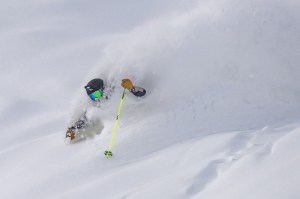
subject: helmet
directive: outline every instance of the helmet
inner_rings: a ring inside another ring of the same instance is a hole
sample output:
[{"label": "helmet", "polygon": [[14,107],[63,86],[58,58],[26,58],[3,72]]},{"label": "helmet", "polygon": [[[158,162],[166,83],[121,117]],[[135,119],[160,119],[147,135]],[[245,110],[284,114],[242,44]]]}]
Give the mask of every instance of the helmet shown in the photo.
[{"label": "helmet", "polygon": [[84,88],[86,89],[87,95],[89,95],[94,92],[98,90],[99,90],[103,91],[104,89],[104,83],[102,79],[101,79],[95,78],[97,79],[94,79],[89,82],[88,83]]}]

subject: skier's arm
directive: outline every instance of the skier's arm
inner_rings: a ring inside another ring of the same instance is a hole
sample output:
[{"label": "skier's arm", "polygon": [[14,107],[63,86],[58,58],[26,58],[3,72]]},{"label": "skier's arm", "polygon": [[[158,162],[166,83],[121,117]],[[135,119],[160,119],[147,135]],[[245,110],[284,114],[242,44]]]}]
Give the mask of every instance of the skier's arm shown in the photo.
[{"label": "skier's arm", "polygon": [[127,89],[134,95],[138,97],[141,97],[145,95],[146,94],[146,90],[143,88],[136,86],[133,85],[130,79],[123,79],[121,85],[123,88]]}]

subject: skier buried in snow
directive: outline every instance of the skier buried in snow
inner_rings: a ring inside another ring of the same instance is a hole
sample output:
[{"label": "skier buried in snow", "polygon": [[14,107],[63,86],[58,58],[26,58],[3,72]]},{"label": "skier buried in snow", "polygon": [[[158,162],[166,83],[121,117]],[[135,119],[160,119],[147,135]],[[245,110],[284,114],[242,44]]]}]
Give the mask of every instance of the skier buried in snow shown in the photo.
[{"label": "skier buried in snow", "polygon": [[[104,81],[101,79],[97,78],[88,82],[88,84],[84,87],[89,100],[93,106],[99,106],[99,104],[109,99],[111,93],[108,88],[107,90],[105,87]],[[85,129],[89,123],[88,118],[87,120],[86,114],[87,110],[85,110],[85,112],[80,115],[79,118],[72,122],[71,121],[71,125],[68,128],[66,134],[66,138],[71,140],[72,141],[75,139],[78,134],[78,130]],[[138,97],[142,97],[146,94],[146,90],[143,88],[136,86],[132,84],[131,80],[127,79],[123,79],[121,85],[123,88],[128,90],[134,95]]]}]

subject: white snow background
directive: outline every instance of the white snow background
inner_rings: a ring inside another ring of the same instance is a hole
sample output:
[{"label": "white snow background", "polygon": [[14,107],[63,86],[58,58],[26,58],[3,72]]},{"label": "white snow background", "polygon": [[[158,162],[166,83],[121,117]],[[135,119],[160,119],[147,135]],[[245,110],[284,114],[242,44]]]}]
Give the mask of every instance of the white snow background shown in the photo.
[{"label": "white snow background", "polygon": [[[255,199],[300,199],[300,40],[300,2],[296,0],[154,0],[150,1],[138,0],[118,1],[88,0],[84,1],[68,0],[1,0],[0,5],[0,93],[0,199],[69,199],[98,198],[109,199]],[[65,144],[64,139],[69,113],[82,109],[79,102],[85,95],[83,85],[96,76],[117,87],[112,97],[103,107],[89,110],[89,118],[100,119],[104,127],[98,134],[75,144]],[[140,100],[130,94],[126,94],[113,147],[114,158],[106,159],[103,153],[107,148],[122,91],[120,84],[122,78],[131,78],[134,84],[147,88],[147,95]]]}]

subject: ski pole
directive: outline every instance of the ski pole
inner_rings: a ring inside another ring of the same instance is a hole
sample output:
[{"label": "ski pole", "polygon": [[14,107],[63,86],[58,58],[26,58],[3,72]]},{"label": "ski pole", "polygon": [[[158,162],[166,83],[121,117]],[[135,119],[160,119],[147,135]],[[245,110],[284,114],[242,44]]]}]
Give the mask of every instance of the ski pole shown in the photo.
[{"label": "ski pole", "polygon": [[107,159],[111,157],[114,154],[111,152],[112,146],[114,139],[118,124],[118,122],[120,115],[123,104],[126,88],[124,88],[122,96],[118,109],[116,120],[115,120],[113,129],[109,144],[107,151],[106,150],[104,154],[106,155]]}]

